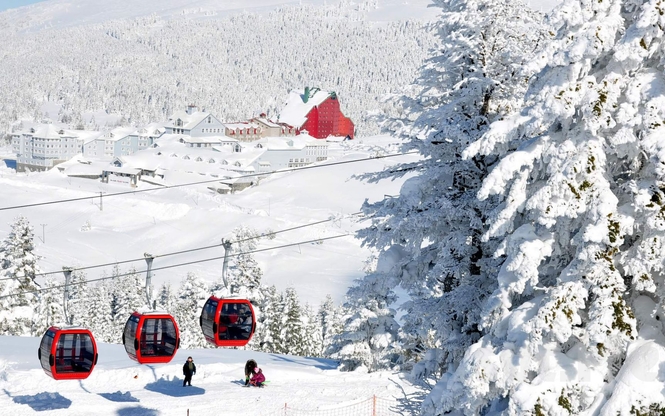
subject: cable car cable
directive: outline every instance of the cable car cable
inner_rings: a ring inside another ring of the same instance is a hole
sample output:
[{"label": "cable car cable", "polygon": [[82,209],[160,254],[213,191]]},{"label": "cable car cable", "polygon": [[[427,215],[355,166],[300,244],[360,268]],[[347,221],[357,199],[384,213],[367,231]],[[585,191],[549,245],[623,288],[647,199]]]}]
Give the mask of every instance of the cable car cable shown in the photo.
[{"label": "cable car cable", "polygon": [[[238,179],[275,174],[276,173],[284,173],[310,169],[340,165],[367,161],[401,156],[420,153],[417,151],[410,151],[410,152],[390,154],[386,155],[378,155],[374,157],[335,162],[318,165],[312,165],[294,168],[288,168],[279,170],[243,175],[230,179]],[[124,195],[135,194],[160,190],[212,183],[222,181],[225,179],[216,179],[173,185],[167,185],[155,188],[119,192],[104,194],[105,198]],[[4,211],[25,208],[56,204],[86,200],[93,200],[100,197],[97,193],[93,196],[89,196],[73,198],[13,206],[4,207],[0,207],[0,211]]]},{"label": "cable car cable", "polygon": [[[142,270],[111,276],[85,280],[81,282],[70,283],[69,285],[59,285],[32,291],[23,291],[1,296],[0,299],[3,299],[17,296],[25,294],[35,294],[61,288],[75,286],[93,282],[95,282],[129,276],[132,275],[146,273],[148,270]],[[231,254],[227,257],[236,257],[247,254],[251,254],[283,248],[291,247],[304,244],[330,240],[351,235],[349,234],[341,234],[339,235],[330,237],[326,237],[278,246]],[[225,256],[218,256],[211,258],[203,259],[192,261],[166,266],[152,268],[151,271],[155,271],[190,265],[200,263],[224,259]]]},{"label": "cable car cable", "polygon": [[[333,217],[328,219],[276,231],[274,231],[262,234],[257,237],[250,237],[230,242],[236,244],[269,235],[274,235],[286,232],[321,224],[339,219],[338,217]],[[125,260],[76,268],[72,268],[71,271],[87,270],[97,268],[129,263],[139,261],[145,261],[145,257],[135,259]],[[206,246],[157,255],[154,256],[154,258],[166,257],[181,254],[213,248],[222,247],[223,243],[207,246]],[[49,272],[36,273],[32,278],[61,273],[63,271],[53,271]],[[6,277],[4,278],[0,278],[0,281],[16,279],[13,277]],[[348,217],[361,214],[363,212],[354,212],[356,213],[347,214]]]}]

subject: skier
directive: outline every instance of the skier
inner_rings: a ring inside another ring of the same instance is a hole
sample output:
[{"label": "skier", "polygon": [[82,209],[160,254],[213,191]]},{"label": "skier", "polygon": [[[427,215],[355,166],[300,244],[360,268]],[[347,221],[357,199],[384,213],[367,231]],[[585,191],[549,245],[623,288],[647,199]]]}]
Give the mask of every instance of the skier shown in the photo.
[{"label": "skier", "polygon": [[246,362],[245,369],[245,386],[249,386],[250,380],[253,374],[254,370],[258,365],[256,361],[252,359],[251,359]]},{"label": "skier", "polygon": [[257,367],[257,368],[254,369],[254,374],[250,380],[250,384],[253,386],[259,387],[263,387],[263,385],[265,381],[266,380],[264,375],[263,374],[261,369]]},{"label": "skier", "polygon": [[193,361],[193,359],[191,356],[187,358],[187,362],[183,365],[183,374],[185,377],[183,381],[183,388],[186,384],[190,386],[191,386],[191,382],[192,376],[196,374],[196,367]]}]

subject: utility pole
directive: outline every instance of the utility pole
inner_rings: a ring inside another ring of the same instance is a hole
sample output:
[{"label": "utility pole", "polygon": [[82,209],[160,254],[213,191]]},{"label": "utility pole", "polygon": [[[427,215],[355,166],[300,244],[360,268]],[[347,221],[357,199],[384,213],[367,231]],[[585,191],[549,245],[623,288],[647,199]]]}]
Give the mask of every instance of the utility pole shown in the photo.
[{"label": "utility pole", "polygon": [[146,284],[145,288],[146,292],[148,306],[153,306],[153,310],[155,305],[152,305],[152,287],[151,280],[152,274],[151,270],[153,261],[155,257],[148,253],[143,253],[147,264],[146,277]]},{"label": "utility pole", "polygon": [[102,191],[98,192],[100,193],[100,211],[103,211],[103,203],[102,196],[103,192]]},{"label": "utility pole", "polygon": [[73,321],[73,316],[70,316],[68,310],[69,286],[73,269],[74,268],[68,267],[64,267],[63,265],[62,269],[65,276],[64,298],[63,301],[63,309],[66,322],[68,325],[72,325]]},{"label": "utility pole", "polygon": [[42,241],[45,245],[45,226],[47,226],[47,224],[40,224],[42,227]]},{"label": "utility pole", "polygon": [[227,278],[228,259],[231,249],[232,243],[228,240],[224,240],[223,239],[222,244],[225,250],[222,272],[222,279],[225,287],[230,290],[230,289]]}]

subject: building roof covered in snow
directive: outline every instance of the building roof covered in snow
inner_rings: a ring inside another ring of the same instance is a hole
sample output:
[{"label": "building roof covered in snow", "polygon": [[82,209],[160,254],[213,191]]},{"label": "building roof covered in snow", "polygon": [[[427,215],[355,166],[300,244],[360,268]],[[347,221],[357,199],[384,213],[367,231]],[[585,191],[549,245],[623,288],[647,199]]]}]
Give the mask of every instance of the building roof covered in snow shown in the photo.
[{"label": "building roof covered in snow", "polygon": [[110,141],[117,141],[125,138],[128,136],[136,134],[136,130],[131,127],[118,127],[108,132],[104,135],[104,139]]},{"label": "building roof covered in snow", "polygon": [[300,134],[302,135],[291,137],[272,137],[266,138],[266,140],[262,142],[263,147],[272,150],[298,150],[303,149],[309,145],[323,146],[328,144],[307,134]]},{"label": "building roof covered in snow", "polygon": [[39,126],[35,129],[31,129],[30,131],[33,137],[38,138],[49,139],[72,138],[77,137],[69,131],[64,130],[58,128],[51,124],[44,124]]},{"label": "building roof covered in snow", "polygon": [[169,121],[165,125],[165,127],[174,128],[179,128],[187,130],[193,129],[207,118],[210,117],[214,117],[209,112],[201,111],[194,111],[195,107],[190,105],[187,110],[183,110],[177,111],[169,117]]},{"label": "building roof covered in snow", "polygon": [[331,96],[330,92],[321,90],[317,88],[311,89],[307,88],[304,90],[293,90],[291,91],[284,107],[278,117],[278,121],[294,127],[299,128],[306,122],[307,116],[312,109],[322,103]]}]

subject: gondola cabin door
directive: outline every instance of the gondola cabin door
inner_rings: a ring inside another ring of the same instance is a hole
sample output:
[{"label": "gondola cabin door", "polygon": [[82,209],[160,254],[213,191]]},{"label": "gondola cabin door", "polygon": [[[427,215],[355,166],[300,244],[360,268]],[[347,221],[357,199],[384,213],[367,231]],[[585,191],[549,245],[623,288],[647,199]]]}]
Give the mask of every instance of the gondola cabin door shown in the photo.
[{"label": "gondola cabin door", "polygon": [[88,329],[75,327],[50,327],[43,336],[38,351],[38,358],[46,374],[57,380],[77,380],[86,379],[92,372],[97,362],[98,356],[96,343],[92,334]]},{"label": "gondola cabin door", "polygon": [[254,311],[250,301],[246,299],[224,298],[218,298],[212,295],[207,301],[203,308],[200,319],[200,324],[206,341],[218,347],[224,347],[245,346],[251,339],[254,333],[256,325]]},{"label": "gondola cabin door", "polygon": [[134,312],[127,321],[123,331],[122,340],[127,353],[130,358],[142,364],[149,364],[168,363],[173,359],[180,344],[179,330],[176,321],[171,315],[160,312],[152,312],[144,313]]}]

